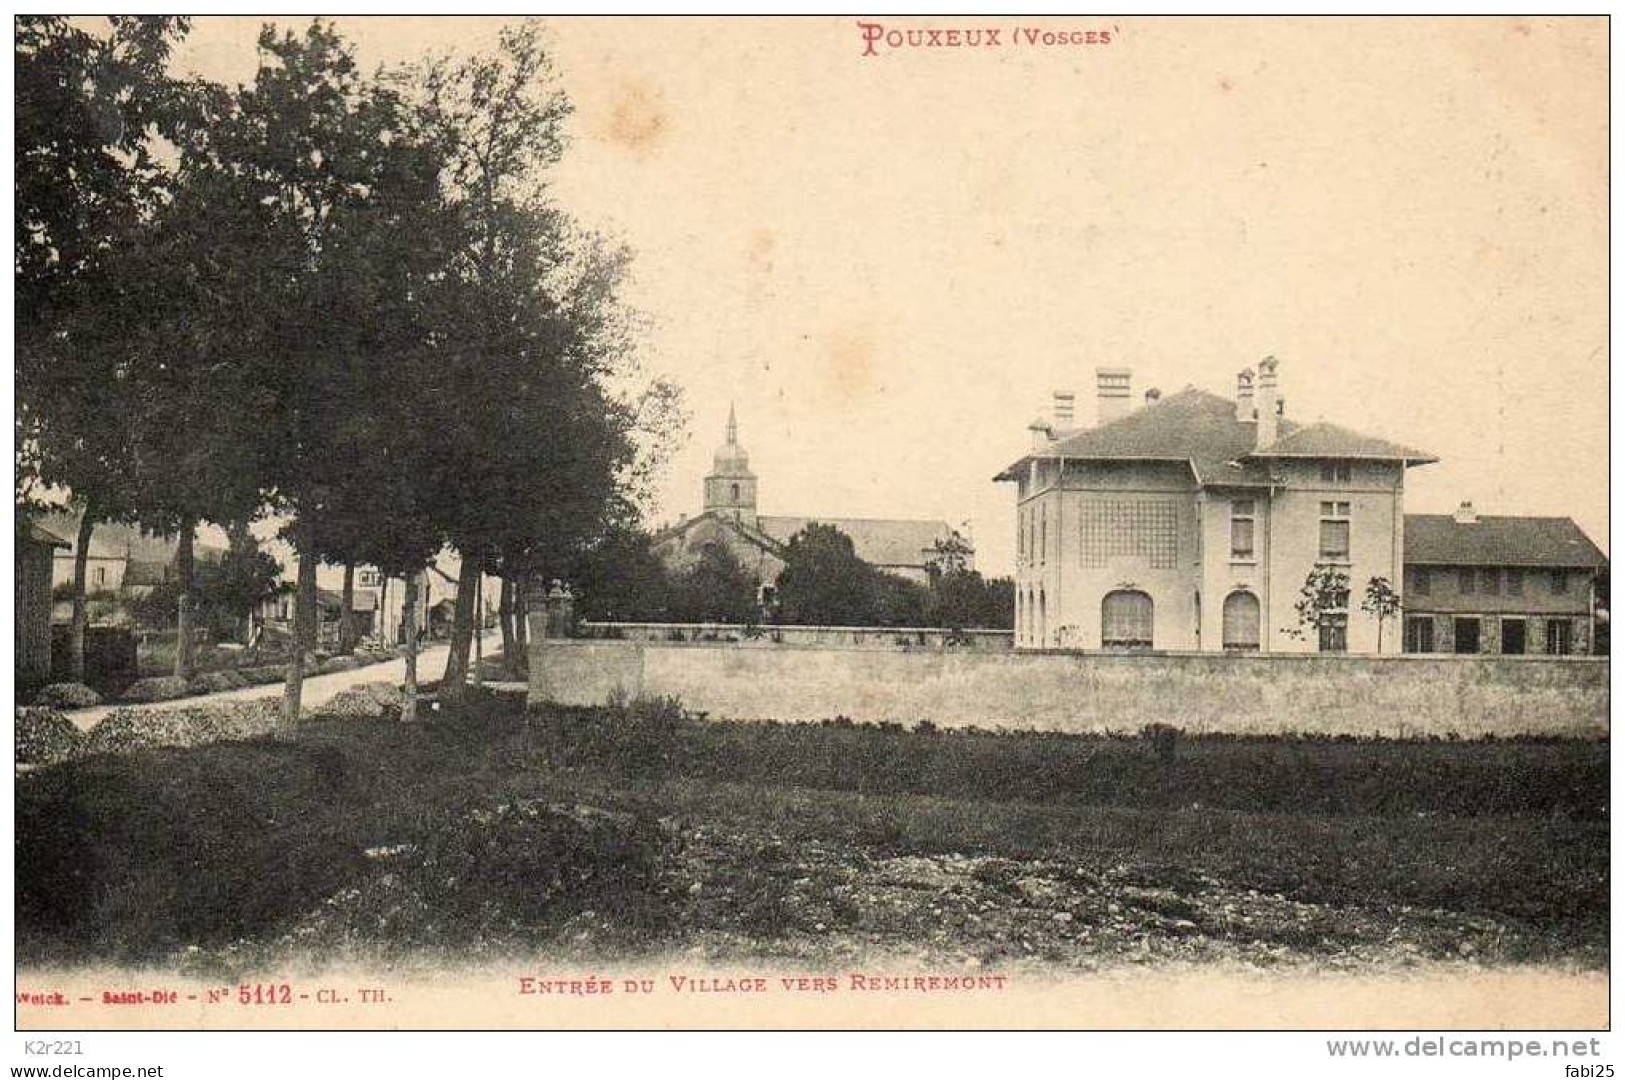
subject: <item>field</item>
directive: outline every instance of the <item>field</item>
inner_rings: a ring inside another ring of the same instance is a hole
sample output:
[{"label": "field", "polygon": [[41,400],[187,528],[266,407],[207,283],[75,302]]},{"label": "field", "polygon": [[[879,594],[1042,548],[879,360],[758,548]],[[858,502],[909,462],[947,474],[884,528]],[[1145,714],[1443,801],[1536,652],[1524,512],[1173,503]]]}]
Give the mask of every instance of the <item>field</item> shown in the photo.
[{"label": "field", "polygon": [[677,952],[720,961],[764,959],[799,965],[874,956],[975,968],[1032,965],[1077,969],[1162,961],[1386,967],[1395,965],[1540,963],[1599,970],[1607,965],[1608,743],[1599,741],[1379,741],[947,732],[879,726],[736,724],[687,718],[673,701],[526,713],[519,695],[482,693],[464,710],[412,728],[381,721],[313,719],[291,737],[92,756],[18,778],[16,906],[20,965],[131,964],[209,975],[346,962],[432,965],[538,954],[600,962]]}]

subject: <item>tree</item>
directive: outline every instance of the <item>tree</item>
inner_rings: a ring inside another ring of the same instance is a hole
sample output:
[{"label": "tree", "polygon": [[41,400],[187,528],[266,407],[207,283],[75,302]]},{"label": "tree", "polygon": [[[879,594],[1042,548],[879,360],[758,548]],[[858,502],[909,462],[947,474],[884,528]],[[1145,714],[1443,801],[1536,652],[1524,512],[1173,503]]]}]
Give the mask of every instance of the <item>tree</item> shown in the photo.
[{"label": "tree", "polygon": [[1295,605],[1299,625],[1286,630],[1292,636],[1303,640],[1311,630],[1318,635],[1323,628],[1335,626],[1346,620],[1349,596],[1349,577],[1344,571],[1330,565],[1317,565],[1308,574]]},{"label": "tree", "polygon": [[790,624],[860,626],[873,624],[875,617],[873,568],[858,558],[851,538],[834,526],[815,522],[808,525],[789,539],[783,556],[785,565],[776,582],[776,595],[782,620]]},{"label": "tree", "polygon": [[568,563],[610,529],[629,520],[628,491],[640,464],[638,433],[668,427],[673,397],[665,388],[632,396],[612,388],[634,383],[631,321],[617,299],[628,254],[578,229],[546,199],[545,173],[563,152],[563,120],[570,110],[537,27],[529,23],[503,31],[496,54],[418,68],[411,77],[420,86],[415,117],[419,133],[444,154],[440,200],[451,223],[448,272],[426,296],[438,342],[435,365],[449,390],[438,411],[445,424],[440,452],[429,468],[433,513],[463,561],[442,698],[457,700],[467,677],[476,583],[481,572],[495,572],[516,586]]},{"label": "tree", "polygon": [[926,620],[932,625],[951,629],[982,628],[1008,629],[1014,622],[1014,584],[1009,578],[986,580],[975,570],[962,569],[954,572],[932,574]]},{"label": "tree", "polygon": [[676,577],[671,589],[670,619],[681,622],[712,622],[736,624],[752,624],[760,621],[759,595],[760,582],[744,568],[725,545],[713,543],[706,545],[693,565]]},{"label": "tree", "polygon": [[27,503],[40,488],[61,487],[71,492],[81,511],[76,550],[68,678],[84,679],[85,556],[97,522],[131,516],[131,422],[137,414],[128,389],[133,385],[120,339],[100,340],[86,328],[85,314],[112,315],[120,300],[108,292],[110,258],[131,250],[131,238],[162,201],[170,177],[153,152],[153,132],[168,129],[174,86],[162,70],[171,46],[186,31],[186,19],[114,16],[100,35],[59,16],[21,16],[15,23],[15,267],[18,499]]},{"label": "tree", "polygon": [[[216,115],[195,133],[194,155],[254,220],[251,269],[239,294],[240,330],[259,342],[245,379],[260,419],[255,473],[273,508],[289,516],[285,535],[297,551],[296,646],[290,653],[282,713],[289,724],[298,718],[306,650],[314,645],[316,565],[324,555],[353,542],[361,515],[377,508],[376,492],[389,491],[421,511],[415,480],[433,439],[424,422],[434,416],[440,383],[425,356],[432,331],[423,319],[424,294],[446,270],[447,249],[435,194],[443,162],[437,147],[417,138],[396,90],[359,72],[350,49],[330,26],[317,20],[302,36],[263,29],[258,42],[262,61],[252,84],[216,104]],[[411,535],[413,550],[434,529]]]},{"label": "tree", "polygon": [[1361,610],[1375,617],[1377,621],[1377,653],[1382,653],[1383,632],[1385,621],[1400,615],[1404,607],[1400,594],[1395,591],[1387,578],[1382,576],[1373,576],[1367,583],[1361,605]]}]

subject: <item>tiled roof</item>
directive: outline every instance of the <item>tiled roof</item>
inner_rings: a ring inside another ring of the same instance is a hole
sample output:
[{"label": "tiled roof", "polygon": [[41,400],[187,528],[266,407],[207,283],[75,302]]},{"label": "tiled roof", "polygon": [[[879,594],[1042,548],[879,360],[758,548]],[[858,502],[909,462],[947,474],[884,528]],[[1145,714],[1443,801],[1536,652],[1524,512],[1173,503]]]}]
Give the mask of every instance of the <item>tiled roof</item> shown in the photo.
[{"label": "tiled roof", "polygon": [[1364,435],[1328,422],[1320,421],[1303,427],[1288,435],[1284,434],[1269,446],[1254,452],[1256,457],[1303,457],[1356,459],[1401,460],[1411,465],[1437,462],[1437,458],[1427,453],[1374,437]]},{"label": "tiled roof", "polygon": [[26,539],[35,543],[48,545],[54,548],[71,548],[71,544],[54,533],[34,522],[25,522]]},{"label": "tiled roof", "polygon": [[[103,522],[94,526],[89,547],[89,557],[99,559],[128,559],[165,565],[174,559],[178,545],[177,538],[153,535],[136,526]],[[77,511],[52,513],[41,519],[47,528],[67,539],[70,553],[77,538],[80,516]],[[194,558],[198,561],[216,561],[224,555],[223,549],[194,542]]]},{"label": "tiled roof", "polygon": [[[1243,459],[1252,452],[1256,438],[1254,424],[1237,420],[1234,402],[1207,391],[1188,387],[1104,425],[1063,437],[1053,446],[1015,462],[995,479],[1014,479],[1016,471],[1033,457],[1096,460],[1158,460],[1190,463],[1199,482],[1217,484],[1268,484],[1267,471]],[[1280,431],[1287,434],[1297,429],[1295,422],[1282,418]]]},{"label": "tiled roof", "polygon": [[900,520],[780,516],[758,516],[758,526],[763,533],[782,544],[807,525],[814,522],[834,526],[852,539],[856,555],[864,561],[876,566],[923,566],[931,557],[935,543],[953,536],[955,531],[945,522],[938,520],[904,519]]},{"label": "tiled roof", "polygon": [[1599,568],[1607,565],[1607,558],[1573,521],[1566,517],[1479,516],[1474,523],[1458,523],[1452,514],[1406,514],[1404,522],[1404,557],[1406,564],[1486,566],[1572,567]]},{"label": "tiled roof", "polygon": [[1236,406],[1231,400],[1201,389],[1188,387],[1099,427],[1065,436],[1044,451],[1026,456],[999,474],[995,480],[1014,480],[1017,470],[1035,457],[1050,459],[1172,461],[1189,463],[1198,482],[1210,485],[1262,485],[1270,482],[1266,458],[1285,456],[1311,456],[1335,458],[1380,458],[1418,463],[1436,461],[1429,455],[1323,422],[1305,426],[1281,417],[1276,442],[1261,452],[1255,450],[1256,424],[1236,419]]}]

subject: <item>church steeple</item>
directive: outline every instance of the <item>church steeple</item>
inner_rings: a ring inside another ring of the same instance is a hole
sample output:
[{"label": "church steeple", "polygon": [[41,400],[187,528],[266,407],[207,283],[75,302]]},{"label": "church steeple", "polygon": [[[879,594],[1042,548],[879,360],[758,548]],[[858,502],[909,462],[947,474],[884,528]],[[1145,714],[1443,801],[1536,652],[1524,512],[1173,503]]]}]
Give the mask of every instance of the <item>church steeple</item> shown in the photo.
[{"label": "church steeple", "polygon": [[739,445],[737,419],[734,406],[731,402],[725,432],[725,443],[715,451],[712,473],[705,479],[704,500],[704,511],[722,513],[746,525],[754,526],[756,522],[756,479],[749,466],[748,453]]}]

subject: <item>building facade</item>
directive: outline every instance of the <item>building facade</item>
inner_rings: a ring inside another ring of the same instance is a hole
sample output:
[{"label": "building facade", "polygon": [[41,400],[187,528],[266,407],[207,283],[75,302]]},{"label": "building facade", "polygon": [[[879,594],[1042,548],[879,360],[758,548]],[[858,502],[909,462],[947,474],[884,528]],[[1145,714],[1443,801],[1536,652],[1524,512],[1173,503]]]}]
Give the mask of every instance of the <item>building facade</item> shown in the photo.
[{"label": "building facade", "polygon": [[1463,503],[1455,514],[1414,514],[1406,516],[1404,650],[1410,653],[1581,655],[1591,653],[1595,639],[1597,575],[1606,567],[1606,557],[1570,518],[1479,516],[1470,503]]},{"label": "building facade", "polygon": [[[1360,597],[1375,578],[1398,590],[1404,559],[1403,487],[1407,470],[1437,460],[1424,452],[1323,422],[1302,425],[1285,418],[1275,359],[1239,374],[1234,401],[1193,387],[1162,398],[1154,390],[1135,408],[1131,372],[1122,368],[1097,369],[1099,423],[1091,430],[1075,426],[1071,394],[1057,394],[1055,417],[1030,424],[1032,449],[994,479],[1015,484],[1017,493],[1016,644],[1018,648],[1123,649],[1259,652],[1400,652],[1399,627],[1360,610]],[[1308,575],[1322,567],[1343,577],[1348,589],[1305,624],[1297,608]]]}]

